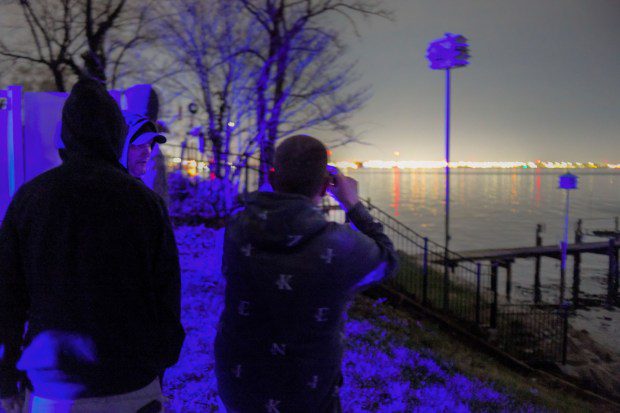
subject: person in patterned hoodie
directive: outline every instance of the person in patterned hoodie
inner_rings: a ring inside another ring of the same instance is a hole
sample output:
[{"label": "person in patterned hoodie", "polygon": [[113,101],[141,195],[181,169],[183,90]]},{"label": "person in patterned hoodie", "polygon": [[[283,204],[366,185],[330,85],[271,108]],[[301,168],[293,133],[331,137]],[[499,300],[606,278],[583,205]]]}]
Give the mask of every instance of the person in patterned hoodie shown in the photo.
[{"label": "person in patterned hoodie", "polygon": [[[382,225],[375,221],[359,200],[356,181],[337,172],[334,176],[327,173],[327,150],[321,142],[309,136],[299,135],[287,139],[278,146],[275,155],[275,163],[269,178],[274,192],[254,192],[247,196],[244,209],[230,220],[225,231],[223,270],[226,281],[225,308],[221,316],[215,343],[216,373],[220,396],[228,412],[302,413],[341,412],[339,390],[342,385],[341,363],[343,350],[343,328],[347,306],[358,291],[396,272],[397,258],[392,242],[383,232]],[[355,229],[350,226],[327,221],[319,205],[327,190],[342,205]]]}]

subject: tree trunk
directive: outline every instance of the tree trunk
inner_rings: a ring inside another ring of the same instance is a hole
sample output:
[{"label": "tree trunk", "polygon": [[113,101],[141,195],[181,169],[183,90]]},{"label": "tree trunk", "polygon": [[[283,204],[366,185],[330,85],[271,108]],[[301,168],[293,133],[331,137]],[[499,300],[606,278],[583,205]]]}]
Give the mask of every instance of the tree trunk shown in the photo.
[{"label": "tree trunk", "polygon": [[51,72],[52,71],[56,88],[58,92],[66,92],[66,88],[65,84],[64,75],[62,72],[62,70],[57,67],[50,67]]},{"label": "tree trunk", "polygon": [[215,176],[222,179],[222,148],[223,144],[221,135],[219,131],[211,130],[209,133],[209,137],[212,145],[212,149],[214,157]]},{"label": "tree trunk", "polygon": [[275,141],[272,141],[269,137],[265,135],[261,143],[260,152],[260,168],[259,187],[264,184],[268,183],[268,177],[270,169],[272,168],[274,163],[275,147]]}]

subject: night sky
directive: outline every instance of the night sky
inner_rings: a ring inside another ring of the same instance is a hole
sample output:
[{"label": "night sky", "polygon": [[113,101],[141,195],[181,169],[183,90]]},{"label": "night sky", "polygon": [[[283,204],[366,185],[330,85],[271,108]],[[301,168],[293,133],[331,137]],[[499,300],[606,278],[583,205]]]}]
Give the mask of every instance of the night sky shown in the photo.
[{"label": "night sky", "polygon": [[353,117],[352,124],[370,146],[352,145],[334,151],[334,160],[395,159],[393,151],[400,151],[400,160],[442,160],[444,155],[444,71],[430,71],[425,55],[428,43],[448,32],[463,34],[470,40],[471,65],[452,72],[452,159],[473,161],[512,160],[620,161],[620,0],[385,0],[385,6],[395,11],[395,22],[378,19],[360,23],[361,38],[347,37],[349,58],[359,59],[358,70],[362,76],[361,84],[371,85],[374,95],[363,110]]}]

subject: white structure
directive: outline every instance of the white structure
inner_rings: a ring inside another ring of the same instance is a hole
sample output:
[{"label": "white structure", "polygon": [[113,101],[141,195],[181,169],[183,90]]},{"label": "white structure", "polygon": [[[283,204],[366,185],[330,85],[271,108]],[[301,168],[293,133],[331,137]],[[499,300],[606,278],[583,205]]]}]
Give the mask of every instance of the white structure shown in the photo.
[{"label": "white structure", "polygon": [[[11,86],[4,90],[0,90],[0,222],[3,218],[7,207],[16,190],[25,182],[61,163],[58,153],[60,138],[62,108],[68,94],[57,92],[22,92],[21,86]],[[110,92],[121,108],[147,115],[144,111],[153,106],[153,93],[151,85],[138,85],[123,91],[114,91]]]}]

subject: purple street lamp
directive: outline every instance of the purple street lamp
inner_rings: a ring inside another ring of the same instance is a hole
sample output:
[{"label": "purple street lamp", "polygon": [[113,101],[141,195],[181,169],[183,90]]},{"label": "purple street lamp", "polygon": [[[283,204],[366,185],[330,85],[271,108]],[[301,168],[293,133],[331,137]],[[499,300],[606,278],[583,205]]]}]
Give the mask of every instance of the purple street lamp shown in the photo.
[{"label": "purple street lamp", "polygon": [[561,243],[561,263],[560,286],[560,297],[559,302],[561,306],[564,303],[565,289],[565,275],[566,271],[567,249],[568,242],[569,220],[570,191],[578,188],[578,177],[575,175],[568,172],[559,177],[559,188],[566,191],[565,219],[564,228],[564,235],[563,240]]},{"label": "purple street lamp", "polygon": [[450,239],[449,230],[450,204],[450,93],[450,69],[468,66],[469,52],[467,40],[464,36],[450,33],[445,33],[445,37],[431,42],[427,50],[427,57],[430,62],[430,68],[434,70],[445,70],[446,74],[446,131],[445,160],[446,164],[445,185],[445,239],[444,282],[444,309],[447,310],[449,303],[449,271],[448,265],[449,243]]}]

